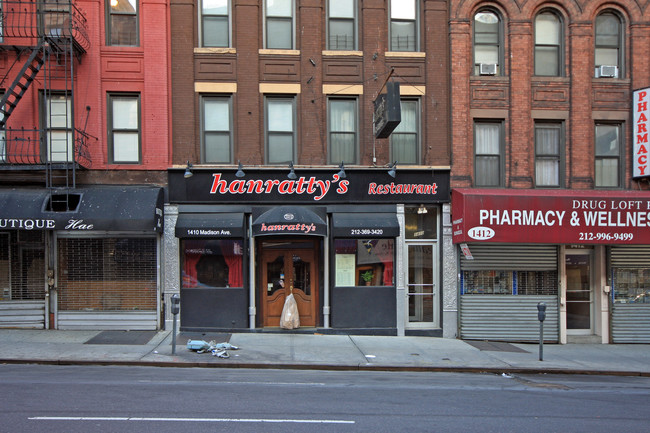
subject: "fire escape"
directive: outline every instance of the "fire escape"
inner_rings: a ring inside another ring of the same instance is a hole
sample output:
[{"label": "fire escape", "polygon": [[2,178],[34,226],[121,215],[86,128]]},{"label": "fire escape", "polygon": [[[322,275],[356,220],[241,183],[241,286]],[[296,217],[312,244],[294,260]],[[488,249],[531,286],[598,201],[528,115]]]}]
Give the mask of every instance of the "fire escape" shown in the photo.
[{"label": "fire escape", "polygon": [[[50,194],[49,206],[54,210],[65,211],[74,206],[70,201],[70,191],[76,187],[76,172],[78,168],[89,168],[91,163],[88,148],[91,137],[76,126],[75,118],[83,117],[75,115],[75,68],[80,62],[89,47],[86,19],[73,0],[6,0],[1,3],[2,15],[0,25],[0,64],[5,63],[4,69],[1,65],[0,88],[3,93],[0,102],[0,171],[45,173],[44,183]],[[38,113],[34,112],[37,105]]]}]

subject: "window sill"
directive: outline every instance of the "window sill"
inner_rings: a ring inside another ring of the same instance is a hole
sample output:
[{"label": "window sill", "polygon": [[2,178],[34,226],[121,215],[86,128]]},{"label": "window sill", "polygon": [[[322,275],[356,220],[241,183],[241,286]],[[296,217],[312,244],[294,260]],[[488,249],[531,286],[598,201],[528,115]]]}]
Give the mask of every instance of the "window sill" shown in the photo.
[{"label": "window sill", "polygon": [[194,48],[194,53],[197,54],[236,54],[236,49],[234,48],[212,47],[198,47]]},{"label": "window sill", "polygon": [[553,82],[566,83],[570,83],[570,78],[565,76],[532,76],[531,78],[531,82]]},{"label": "window sill", "polygon": [[388,51],[390,52],[385,52],[385,57],[390,58],[402,57],[417,58],[425,58],[427,53],[423,52],[394,52]]},{"label": "window sill", "polygon": [[390,57],[400,57],[425,58],[428,54],[420,51],[386,51],[383,56]]},{"label": "window sill", "polygon": [[336,50],[326,50],[322,51],[322,57],[335,56],[355,56],[360,57],[364,56],[362,51],[356,51]]},{"label": "window sill", "polygon": [[259,49],[258,53],[260,54],[258,55],[285,55],[296,56],[300,55],[300,50],[290,50],[268,49]]}]

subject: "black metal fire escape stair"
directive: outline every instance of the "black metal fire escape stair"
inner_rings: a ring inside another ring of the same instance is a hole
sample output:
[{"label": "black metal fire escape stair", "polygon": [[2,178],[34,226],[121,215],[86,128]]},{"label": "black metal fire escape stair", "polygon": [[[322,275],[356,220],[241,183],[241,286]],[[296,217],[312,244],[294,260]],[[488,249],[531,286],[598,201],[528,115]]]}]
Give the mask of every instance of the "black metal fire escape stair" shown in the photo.
[{"label": "black metal fire escape stair", "polygon": [[0,100],[0,112],[3,116],[0,116],[0,129],[4,129],[7,121],[10,116],[44,64],[44,60],[42,54],[42,50],[45,43],[41,40],[38,45],[33,47],[30,55],[12,83]]}]

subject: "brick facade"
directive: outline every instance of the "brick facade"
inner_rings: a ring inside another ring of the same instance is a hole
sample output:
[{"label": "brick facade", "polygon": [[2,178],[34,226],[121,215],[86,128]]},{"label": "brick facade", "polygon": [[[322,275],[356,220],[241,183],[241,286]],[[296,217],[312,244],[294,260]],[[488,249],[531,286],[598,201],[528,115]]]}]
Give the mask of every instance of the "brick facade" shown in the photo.
[{"label": "brick facade", "polygon": [[327,86],[337,86],[334,95],[354,94],[358,96],[359,148],[358,166],[385,165],[391,161],[388,139],[374,139],[372,131],[373,101],[393,68],[393,79],[401,83],[402,91],[419,98],[422,109],[420,127],[420,165],[449,167],[450,163],[448,112],[449,103],[448,84],[447,1],[421,0],[418,5],[420,51],[413,53],[388,52],[388,0],[358,0],[356,9],[358,43],[355,51],[330,51],[326,50],[327,1],[296,0],[294,12],[294,50],[264,50],[264,10],[262,1],[231,0],[231,43],[229,48],[201,48],[198,33],[200,15],[189,1],[171,0],[172,53],[173,135],[173,163],[181,165],[190,160],[193,164],[202,163],[201,140],[200,96],[220,94],[219,84],[236,83],[236,91],[231,92],[233,104],[233,154],[231,164],[257,165],[265,164],[264,111],[264,94],[259,85],[283,84],[295,86],[297,106],[297,135],[296,166],[318,166],[329,165],[327,137]]},{"label": "brick facade", "polygon": [[[594,189],[594,123],[601,121],[621,122],[625,136],[623,141],[625,162],[622,187],[628,189],[649,189],[645,181],[638,182],[631,179],[631,96],[633,90],[650,85],[649,50],[650,10],[632,1],[609,2],[603,1],[520,2],[510,1],[491,2],[454,0],[450,2],[451,68],[451,112],[453,161],[452,170],[452,187],[475,187],[473,126],[476,119],[504,120],[505,148],[505,188],[535,188],[535,121],[555,120],[564,122],[565,138],[564,180],[559,188],[576,189]],[[476,76],[473,72],[473,18],[476,12],[487,7],[498,14],[503,22],[503,74],[496,76]],[[621,18],[623,33],[622,44],[624,52],[621,77],[617,78],[594,78],[594,37],[596,16],[607,9]],[[534,76],[534,21],[538,12],[551,9],[560,17],[563,33],[563,58],[562,73],[557,77]]]}]

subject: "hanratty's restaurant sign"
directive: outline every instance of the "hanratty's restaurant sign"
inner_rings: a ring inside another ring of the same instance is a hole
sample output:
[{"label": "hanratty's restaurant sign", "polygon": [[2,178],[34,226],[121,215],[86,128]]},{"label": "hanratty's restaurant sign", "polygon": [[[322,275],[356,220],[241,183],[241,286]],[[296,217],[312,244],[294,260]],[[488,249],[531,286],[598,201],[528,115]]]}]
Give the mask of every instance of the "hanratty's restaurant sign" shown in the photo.
[{"label": "hanratty's restaurant sign", "polygon": [[329,170],[310,170],[307,174],[296,170],[296,179],[287,178],[288,170],[247,170],[244,178],[235,177],[234,170],[195,170],[192,177],[184,178],[181,170],[169,171],[169,197],[171,202],[215,203],[289,203],[293,204],[354,203],[436,203],[449,202],[450,197],[449,178],[449,170],[436,171],[428,170],[402,170],[398,168],[395,178],[390,176],[387,169],[346,169],[346,177],[338,175],[338,168]]},{"label": "hanratty's restaurant sign", "polygon": [[482,242],[505,243],[584,244],[650,244],[650,192],[616,191],[544,191],[456,189],[452,192],[453,243],[471,243]]}]

